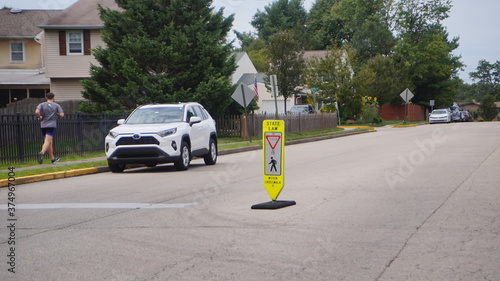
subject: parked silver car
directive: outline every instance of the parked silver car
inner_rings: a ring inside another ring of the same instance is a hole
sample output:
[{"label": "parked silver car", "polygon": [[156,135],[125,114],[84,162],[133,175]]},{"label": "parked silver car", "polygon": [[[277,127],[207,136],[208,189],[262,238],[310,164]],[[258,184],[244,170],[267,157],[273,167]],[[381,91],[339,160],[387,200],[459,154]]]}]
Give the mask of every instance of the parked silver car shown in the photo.
[{"label": "parked silver car", "polygon": [[451,118],[451,114],[449,110],[445,109],[438,109],[432,111],[429,116],[429,122],[430,124],[437,123],[450,123],[452,119]]}]

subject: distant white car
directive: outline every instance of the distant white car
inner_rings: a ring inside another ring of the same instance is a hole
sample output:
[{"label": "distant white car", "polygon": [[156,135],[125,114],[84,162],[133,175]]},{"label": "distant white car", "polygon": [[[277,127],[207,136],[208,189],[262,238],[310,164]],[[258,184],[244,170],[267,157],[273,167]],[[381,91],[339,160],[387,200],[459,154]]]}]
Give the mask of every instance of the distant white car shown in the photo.
[{"label": "distant white car", "polygon": [[157,104],[141,106],[134,110],[127,119],[118,120],[119,125],[110,131],[105,140],[105,149],[109,167],[112,172],[122,172],[127,164],[144,164],[149,167],[153,167],[161,163],[174,163],[177,170],[187,170],[193,157],[203,157],[206,165],[215,165],[217,158],[217,140],[215,122],[206,110],[199,103],[189,102],[191,103],[167,104]]},{"label": "distant white car", "polygon": [[437,123],[450,123],[452,120],[450,111],[445,109],[438,109],[432,111],[429,116],[429,122],[430,124]]}]

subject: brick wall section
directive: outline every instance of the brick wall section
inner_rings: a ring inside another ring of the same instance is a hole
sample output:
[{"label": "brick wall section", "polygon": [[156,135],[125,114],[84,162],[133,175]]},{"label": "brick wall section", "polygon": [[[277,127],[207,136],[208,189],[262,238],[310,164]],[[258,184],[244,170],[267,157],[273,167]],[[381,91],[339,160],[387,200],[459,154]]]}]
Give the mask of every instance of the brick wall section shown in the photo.
[{"label": "brick wall section", "polygon": [[[405,120],[405,105],[380,105],[379,108],[379,116],[384,120],[390,121],[393,120]],[[422,121],[427,119],[425,115],[425,107],[418,105],[413,105],[408,105],[407,111],[408,121]]]}]

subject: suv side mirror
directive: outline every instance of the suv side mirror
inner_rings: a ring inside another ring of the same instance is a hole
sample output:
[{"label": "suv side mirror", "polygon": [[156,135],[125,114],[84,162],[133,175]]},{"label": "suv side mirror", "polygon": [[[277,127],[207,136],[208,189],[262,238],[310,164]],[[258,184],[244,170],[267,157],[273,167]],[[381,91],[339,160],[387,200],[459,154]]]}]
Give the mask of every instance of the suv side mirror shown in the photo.
[{"label": "suv side mirror", "polygon": [[189,121],[189,125],[191,126],[196,123],[199,123],[203,120],[200,117],[196,116],[192,116]]},{"label": "suv side mirror", "polygon": [[119,119],[118,121],[117,119],[117,124],[120,125],[122,125],[124,123],[125,119]]}]

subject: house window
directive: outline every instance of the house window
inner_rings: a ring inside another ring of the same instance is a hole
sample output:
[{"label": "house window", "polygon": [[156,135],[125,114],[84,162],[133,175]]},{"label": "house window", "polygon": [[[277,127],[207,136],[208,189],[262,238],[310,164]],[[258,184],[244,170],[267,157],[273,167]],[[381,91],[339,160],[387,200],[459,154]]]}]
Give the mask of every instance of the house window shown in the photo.
[{"label": "house window", "polygon": [[10,45],[11,63],[24,63],[24,42],[17,41],[13,41],[9,43],[11,44]]},{"label": "house window", "polygon": [[67,47],[68,53],[69,55],[74,54],[84,55],[83,54],[83,32],[81,31],[68,31],[67,33],[68,43]]},{"label": "house window", "polygon": [[91,42],[91,30],[59,30],[59,53],[61,56],[72,55],[91,55],[91,48],[90,50]]}]

